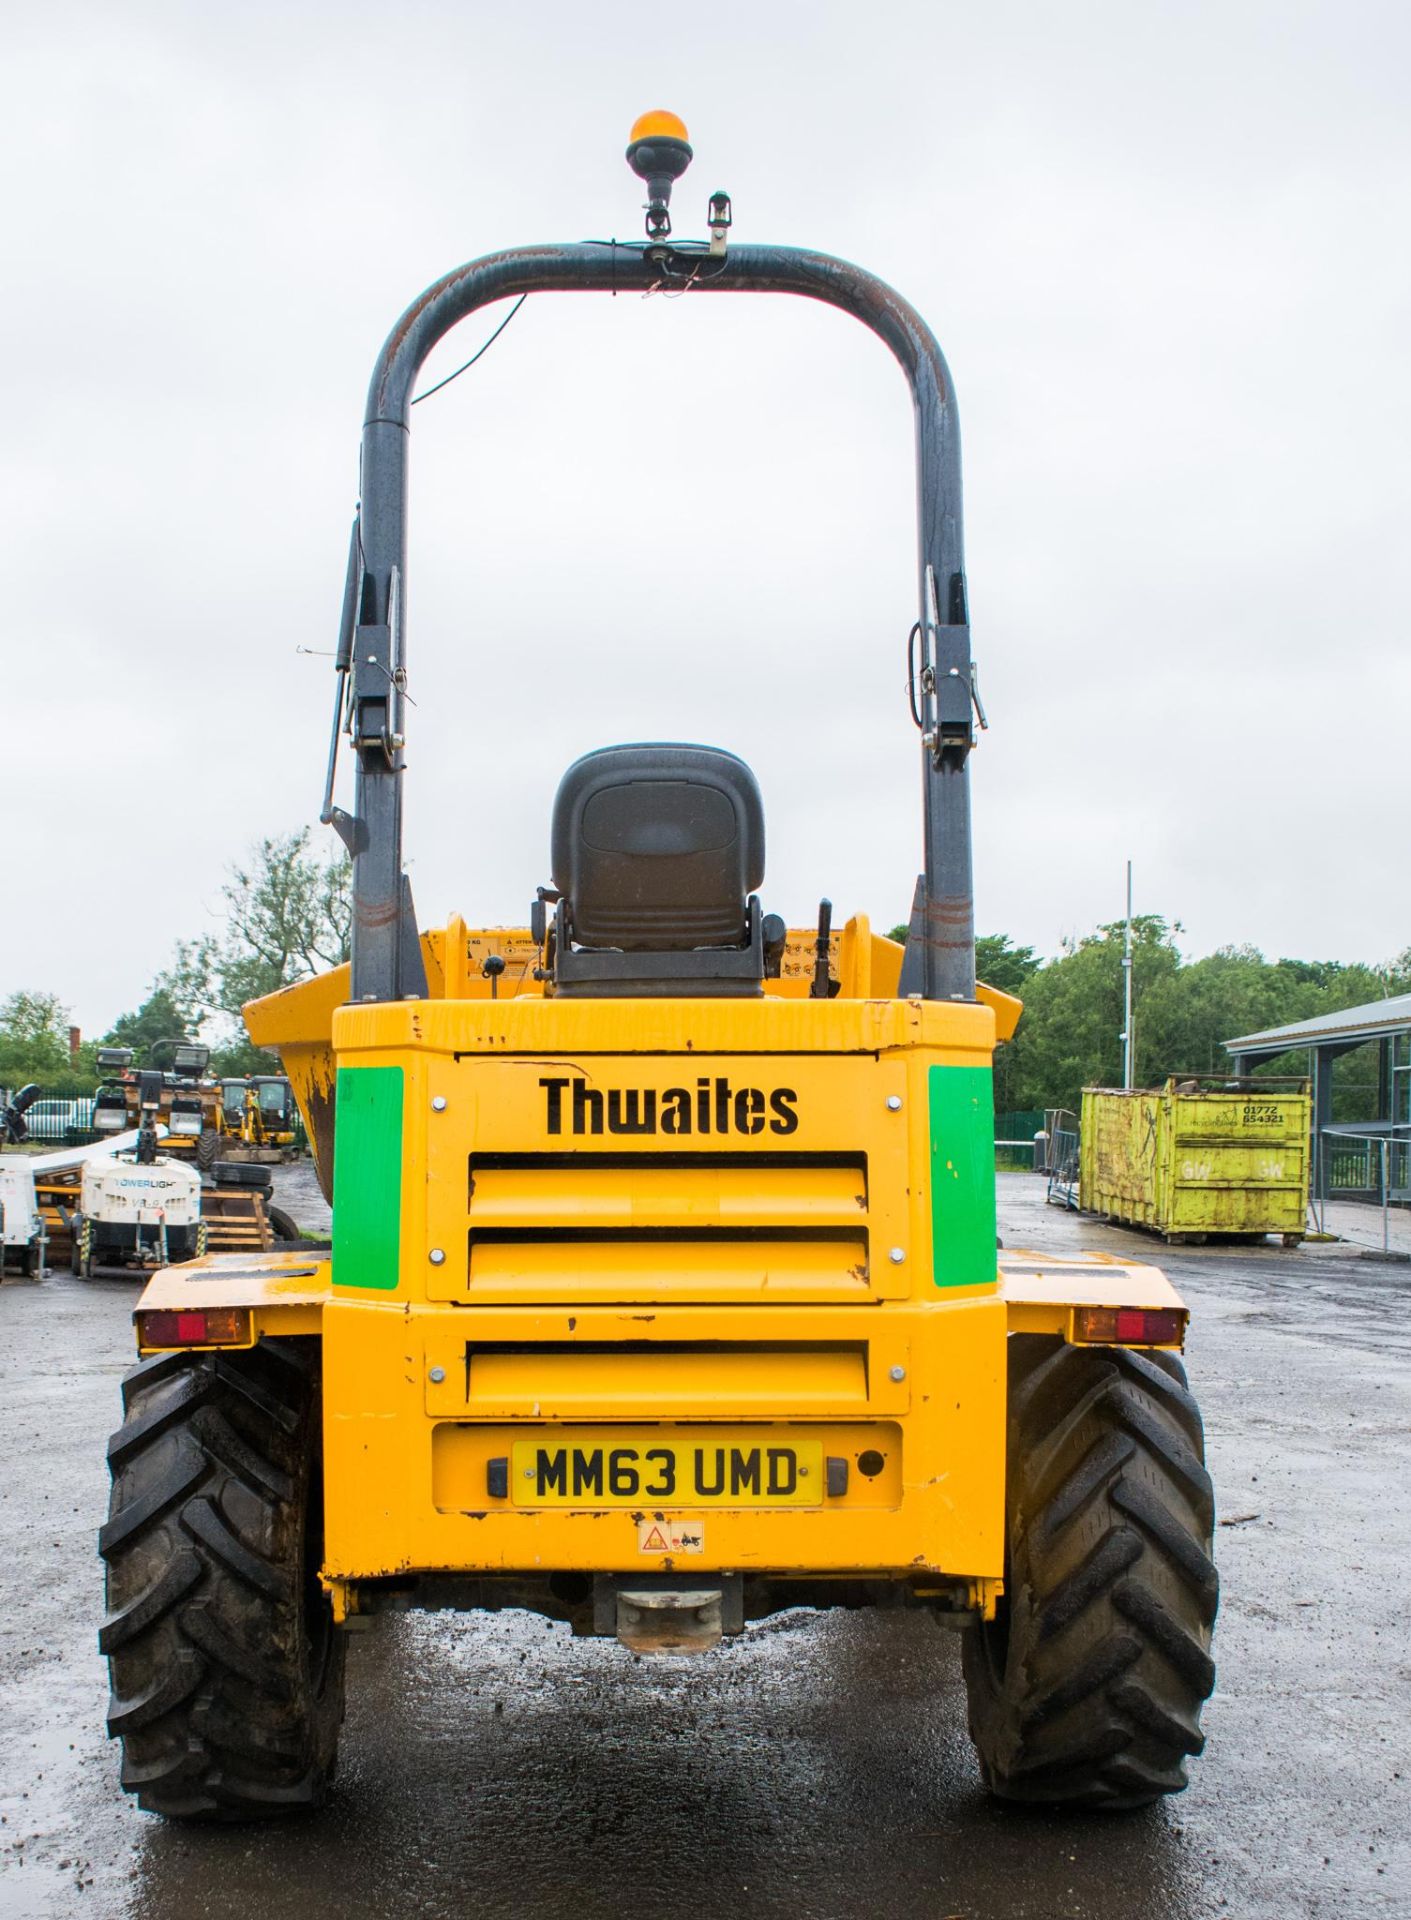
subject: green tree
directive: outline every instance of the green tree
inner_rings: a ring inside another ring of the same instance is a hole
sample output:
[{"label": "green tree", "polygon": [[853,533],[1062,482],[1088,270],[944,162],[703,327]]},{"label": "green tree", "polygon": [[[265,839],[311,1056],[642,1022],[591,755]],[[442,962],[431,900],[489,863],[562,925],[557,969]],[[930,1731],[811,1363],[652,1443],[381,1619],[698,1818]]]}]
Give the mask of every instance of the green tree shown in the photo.
[{"label": "green tree", "polygon": [[1272,970],[1256,948],[1225,947],[1198,961],[1185,964],[1139,986],[1134,976],[1134,992],[1140,992],[1134,1024],[1138,1038],[1138,1077],[1142,1084],[1157,1084],[1174,1073],[1212,1074],[1228,1071],[1231,1062],[1221,1043],[1227,1039],[1286,1019]]},{"label": "green tree", "polygon": [[56,1077],[70,1071],[69,1035],[70,1013],[57,995],[33,989],[18,989],[0,1003],[0,1083],[15,1086],[32,1080],[48,1086]]},{"label": "green tree", "polygon": [[[1006,934],[976,936],[976,978],[991,987],[1026,1001],[1031,982],[1043,964],[1031,946],[1016,946]],[[994,1095],[996,1112],[1009,1112],[1027,1105],[1022,1095],[1025,1084],[1025,1056],[1028,1030],[1026,1018],[1021,1016],[1017,1031],[1011,1040],[997,1048],[994,1059]]]},{"label": "green tree", "polygon": [[162,1040],[187,1037],[199,1023],[199,1010],[178,1000],[171,987],[159,979],[137,1011],[120,1016],[106,1036],[103,1044],[132,1047],[142,1062],[152,1047]]},{"label": "green tree", "polygon": [[[1005,933],[976,936],[976,978],[989,986],[1024,1000],[1028,982],[1043,964],[1032,946],[1016,946]],[[997,1051],[994,1066],[995,1107],[997,1111],[1008,1111],[1025,1103],[1015,1095],[1023,1083],[1023,1060],[1026,1026],[1022,1019],[1016,1037]],[[890,929],[888,937],[904,944],[909,929],[905,922]]]},{"label": "green tree", "polygon": [[0,1084],[15,1089],[29,1082],[38,1082],[45,1094],[68,1098],[91,1094],[95,1083],[94,1044],[83,1043],[72,1057],[69,1044],[70,1013],[57,995],[31,990],[19,990],[0,1003]]},{"label": "green tree", "polygon": [[[1181,927],[1154,914],[1133,921],[1134,1077],[1139,1085],[1159,1085],[1172,1073],[1225,1074],[1232,1064],[1223,1044],[1228,1039],[1411,991],[1411,946],[1383,965],[1284,958],[1271,962],[1253,945],[1228,946],[1192,962],[1184,961],[1175,943]],[[1118,921],[1067,945],[1048,963],[1001,935],[981,936],[976,943],[978,978],[1022,999],[1025,1008],[1015,1038],[995,1054],[995,1096],[998,1110],[1078,1105],[1083,1085],[1120,1085],[1122,1058],[1124,924]],[[1347,1054],[1338,1068],[1333,1104],[1340,1119],[1370,1112],[1378,1070],[1375,1049]],[[1307,1072],[1307,1050],[1291,1052],[1259,1070],[1273,1075]],[[905,939],[903,924],[892,930],[892,938]]]},{"label": "green tree", "polygon": [[[1013,944],[1007,934],[977,935],[975,944],[977,977],[986,984],[1005,992],[1022,996],[1024,982],[1043,964],[1032,946],[1019,947]],[[887,938],[904,945],[909,930],[906,923],[900,923],[890,929]]]},{"label": "green tree", "polygon": [[[1123,975],[1124,923],[1112,923],[1068,945],[1059,957],[1029,974],[1024,990],[1025,1010],[1015,1042],[1014,1070],[1005,1105],[1015,1108],[1061,1106],[1076,1109],[1086,1084],[1120,1085],[1122,1073]],[[1137,1008],[1135,1073],[1139,1082],[1169,1042],[1161,1021],[1148,1018],[1148,998],[1181,966],[1173,935],[1180,930],[1158,915],[1145,915],[1133,920],[1133,988]]]},{"label": "green tree", "polygon": [[1016,946],[1006,934],[978,936],[976,940],[976,975],[985,984],[1023,999],[1027,983],[1043,964],[1032,946]]},{"label": "green tree", "polygon": [[348,958],[351,926],[351,868],[342,852],[323,860],[310,845],[310,828],[259,840],[224,885],[225,925],[221,934],[179,944],[173,965],[155,984],[214,1028],[218,1070],[231,1074],[270,1070],[278,1064],[270,1053],[253,1047],[244,1033],[241,1011],[246,1003],[343,963]]}]

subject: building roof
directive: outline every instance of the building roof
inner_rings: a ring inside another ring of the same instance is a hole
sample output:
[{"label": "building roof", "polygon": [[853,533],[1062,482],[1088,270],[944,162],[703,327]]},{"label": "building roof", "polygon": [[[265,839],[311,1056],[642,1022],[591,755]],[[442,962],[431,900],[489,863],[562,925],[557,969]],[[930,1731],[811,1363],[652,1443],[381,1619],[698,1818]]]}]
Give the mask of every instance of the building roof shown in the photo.
[{"label": "building roof", "polygon": [[1411,1030],[1411,992],[1228,1040],[1222,1043],[1227,1051],[1235,1053],[1283,1051],[1327,1041],[1346,1042],[1383,1037],[1392,1032]]}]

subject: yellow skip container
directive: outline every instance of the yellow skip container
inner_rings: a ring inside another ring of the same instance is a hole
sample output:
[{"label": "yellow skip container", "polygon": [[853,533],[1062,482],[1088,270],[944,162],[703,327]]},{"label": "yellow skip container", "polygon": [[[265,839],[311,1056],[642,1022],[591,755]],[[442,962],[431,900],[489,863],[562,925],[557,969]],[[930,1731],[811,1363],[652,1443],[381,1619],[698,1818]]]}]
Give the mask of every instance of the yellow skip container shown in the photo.
[{"label": "yellow skip container", "polygon": [[1085,1089],[1082,1095],[1079,1200],[1082,1208],[1124,1223],[1152,1228],[1170,1241],[1203,1238],[1210,1235],[1281,1236],[1294,1245],[1306,1232],[1311,1114],[1307,1080],[1232,1083],[1191,1077],[1171,1077],[1160,1090]]}]

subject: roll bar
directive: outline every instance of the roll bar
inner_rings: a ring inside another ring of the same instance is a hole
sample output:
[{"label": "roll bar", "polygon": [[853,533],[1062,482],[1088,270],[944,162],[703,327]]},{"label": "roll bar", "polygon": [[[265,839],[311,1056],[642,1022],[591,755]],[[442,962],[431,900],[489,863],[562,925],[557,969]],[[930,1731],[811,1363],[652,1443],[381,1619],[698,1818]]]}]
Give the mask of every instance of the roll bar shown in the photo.
[{"label": "roll bar", "polygon": [[[938,1001],[975,998],[968,761],[975,701],[963,561],[959,434],[954,388],[938,343],[920,316],[888,284],[843,260],[801,249],[742,244],[719,256],[698,245],[610,241],[510,249],[461,266],[431,287],[401,316],[380,353],[370,384],[362,444],[360,513],[353,531],[337,660],[337,692],[323,818],[335,826],[351,853],[353,869],[352,998],[386,1001],[427,990],[401,847],[401,786],[405,740],[407,461],[412,388],[428,354],[453,326],[483,306],[522,294],[565,291],[789,294],[826,303],[854,316],[883,340],[907,375],[915,409],[918,495],[918,613],[911,697],[922,740],[924,870],[917,882],[901,988]],[[357,760],[355,813],[351,818],[331,802],[338,734],[345,723]]]}]

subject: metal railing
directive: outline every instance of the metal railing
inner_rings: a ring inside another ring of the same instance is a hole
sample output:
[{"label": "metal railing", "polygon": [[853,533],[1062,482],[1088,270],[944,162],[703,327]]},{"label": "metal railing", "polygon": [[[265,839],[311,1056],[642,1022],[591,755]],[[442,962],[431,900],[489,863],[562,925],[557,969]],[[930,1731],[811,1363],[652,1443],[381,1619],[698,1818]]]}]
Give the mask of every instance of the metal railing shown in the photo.
[{"label": "metal railing", "polygon": [[1381,1208],[1383,1253],[1390,1249],[1390,1207],[1411,1205],[1411,1134],[1390,1129],[1367,1133],[1336,1127],[1323,1129],[1318,1136],[1312,1205],[1320,1232],[1326,1232],[1326,1204],[1329,1200],[1359,1202]]},{"label": "metal railing", "polygon": [[1339,1128],[1324,1131],[1324,1155],[1327,1175],[1324,1187],[1329,1197],[1411,1200],[1411,1140],[1384,1133],[1348,1134]]},{"label": "metal railing", "polygon": [[57,1147],[85,1145],[101,1137],[93,1128],[93,1097],[66,1097],[45,1095],[34,1101],[25,1114],[26,1144]]},{"label": "metal railing", "polygon": [[1074,1210],[1078,1208],[1079,1161],[1080,1138],[1078,1117],[1071,1110],[1051,1109],[1045,1113],[1047,1191],[1046,1202]]},{"label": "metal railing", "polygon": [[995,1164],[997,1172],[1044,1171],[1044,1159],[1042,1129],[1044,1116],[1041,1110],[1005,1110],[995,1113]]}]

